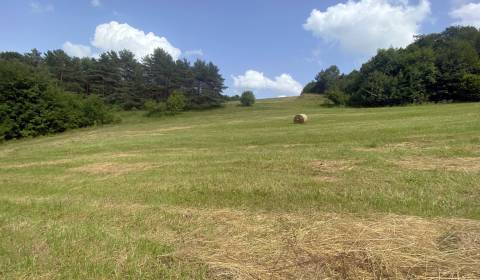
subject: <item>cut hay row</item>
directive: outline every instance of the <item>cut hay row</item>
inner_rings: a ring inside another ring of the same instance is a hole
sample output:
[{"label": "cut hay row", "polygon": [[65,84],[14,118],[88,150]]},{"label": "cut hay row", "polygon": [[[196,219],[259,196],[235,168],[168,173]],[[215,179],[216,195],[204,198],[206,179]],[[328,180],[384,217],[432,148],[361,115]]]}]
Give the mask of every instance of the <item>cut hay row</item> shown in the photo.
[{"label": "cut hay row", "polygon": [[[457,219],[427,219],[409,216],[389,215],[379,214],[363,217],[353,215],[322,213],[315,212],[300,214],[276,213],[258,213],[226,209],[215,210],[199,209],[135,207],[141,211],[162,211],[182,217],[175,221],[184,228],[189,225],[190,230],[175,234],[164,235],[171,243],[176,244],[177,251],[170,257],[189,262],[200,262],[208,265],[210,274],[213,279],[414,279],[480,279],[480,221]],[[145,233],[154,240],[160,238],[155,232]],[[116,206],[118,210],[131,208],[127,206]]]}]

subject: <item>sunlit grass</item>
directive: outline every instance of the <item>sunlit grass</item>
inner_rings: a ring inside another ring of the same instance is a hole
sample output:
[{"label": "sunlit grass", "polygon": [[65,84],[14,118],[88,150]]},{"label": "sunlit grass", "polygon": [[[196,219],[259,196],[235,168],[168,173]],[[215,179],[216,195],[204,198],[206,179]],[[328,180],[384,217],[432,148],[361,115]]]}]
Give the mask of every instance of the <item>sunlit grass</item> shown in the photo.
[{"label": "sunlit grass", "polygon": [[[142,112],[121,113],[123,123],[115,125],[71,131],[57,135],[8,142],[0,145],[0,278],[205,278],[209,276],[207,265],[190,259],[177,259],[171,256],[182,245],[183,233],[195,232],[190,227],[200,226],[183,221],[182,209],[208,211],[227,209],[257,213],[292,213],[296,215],[311,215],[315,213],[333,213],[365,216],[390,213],[428,218],[480,219],[480,104],[432,105],[369,109],[331,108],[322,106],[319,97],[262,100],[247,109],[230,103],[224,108],[209,111],[187,112],[179,116],[158,119],[144,118]],[[293,125],[292,118],[296,113],[306,113],[311,121],[304,125]],[[144,207],[152,207],[158,211],[143,211]],[[160,218],[156,225],[149,222]],[[177,209],[179,213],[164,210]]]}]

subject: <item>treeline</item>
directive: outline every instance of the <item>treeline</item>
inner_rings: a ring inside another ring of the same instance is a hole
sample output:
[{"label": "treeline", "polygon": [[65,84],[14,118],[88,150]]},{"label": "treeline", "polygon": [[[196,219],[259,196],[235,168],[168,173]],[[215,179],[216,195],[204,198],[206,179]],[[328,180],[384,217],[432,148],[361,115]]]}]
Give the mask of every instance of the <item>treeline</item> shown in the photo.
[{"label": "treeline", "polygon": [[185,109],[203,109],[221,106],[227,99],[222,93],[225,88],[223,79],[216,65],[199,60],[192,64],[186,60],[175,60],[167,53],[161,49],[156,49],[152,54],[145,57],[140,61],[136,59],[133,53],[127,50],[118,52],[112,51],[101,54],[98,58],[83,58],[71,57],[62,50],[48,51],[42,54],[34,48],[30,53],[4,52],[0,53],[0,140],[32,136],[62,131],[67,129],[111,122],[114,118],[105,104],[126,110],[139,109],[153,109],[155,114],[160,115],[166,112],[172,114]]},{"label": "treeline", "polygon": [[106,103],[117,105],[126,110],[143,108],[146,101],[153,100],[159,102],[166,101],[175,90],[180,91],[186,96],[187,108],[206,108],[219,106],[226,100],[222,93],[225,88],[223,78],[219,72],[219,68],[213,64],[198,59],[192,66],[187,60],[175,60],[163,50],[158,48],[150,55],[138,60],[131,51],[125,50],[119,52],[111,51],[101,54],[99,58],[83,58],[71,57],[62,50],[47,51],[44,55],[35,50],[23,55],[15,52],[8,52],[0,53],[0,59],[20,61],[37,69],[45,68],[56,81],[58,85],[66,91],[86,95],[96,95],[102,98]]},{"label": "treeline", "polygon": [[332,66],[318,73],[314,81],[310,83],[304,88],[303,92],[324,94],[334,103],[339,105],[362,106],[389,106],[429,102],[455,102],[480,101],[480,31],[473,27],[450,27],[442,33],[418,36],[414,43],[403,49],[393,49],[379,50],[376,56],[363,65],[359,71],[355,70],[349,74],[341,74],[337,66]]}]

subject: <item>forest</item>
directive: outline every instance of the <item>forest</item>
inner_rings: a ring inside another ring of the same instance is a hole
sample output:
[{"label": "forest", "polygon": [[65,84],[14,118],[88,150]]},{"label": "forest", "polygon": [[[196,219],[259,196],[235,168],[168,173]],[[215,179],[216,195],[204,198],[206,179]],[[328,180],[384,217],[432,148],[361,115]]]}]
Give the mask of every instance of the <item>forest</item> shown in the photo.
[{"label": "forest", "polygon": [[358,70],[354,70],[349,74],[341,74],[339,68],[334,65],[318,73],[313,81],[305,86],[302,93],[312,93],[325,94],[334,104],[363,107],[391,106],[432,102],[469,102],[480,101],[480,31],[473,27],[449,27],[443,33],[417,36],[415,42],[405,48],[393,49],[382,49]]},{"label": "forest", "polygon": [[184,109],[205,109],[221,106],[228,98],[221,93],[225,88],[223,79],[216,65],[199,60],[192,64],[186,60],[175,60],[167,53],[159,48],[139,61],[131,51],[125,50],[119,52],[111,51],[103,53],[97,58],[85,58],[71,57],[62,50],[55,50],[42,53],[35,49],[28,53],[6,52],[0,53],[0,139],[5,140],[64,131],[71,128],[76,128],[117,121],[109,108],[116,108],[125,110],[150,109],[153,115],[167,111],[173,114]]}]

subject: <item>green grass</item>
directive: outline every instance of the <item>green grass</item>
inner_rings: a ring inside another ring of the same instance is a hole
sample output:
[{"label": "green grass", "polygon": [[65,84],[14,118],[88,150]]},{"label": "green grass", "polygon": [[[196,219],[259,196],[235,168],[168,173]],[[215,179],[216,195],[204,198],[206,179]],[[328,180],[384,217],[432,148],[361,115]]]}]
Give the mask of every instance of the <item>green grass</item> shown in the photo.
[{"label": "green grass", "polygon": [[[322,100],[314,97],[259,100],[254,106],[246,108],[231,104],[216,110],[184,113],[177,117],[156,119],[144,118],[142,112],[121,113],[122,124],[71,131],[61,134],[0,144],[0,278],[161,278],[208,278],[208,268],[201,262],[170,257],[177,249],[177,238],[163,235],[192,232],[195,225],[181,222],[182,212],[172,212],[165,209],[197,209],[201,210],[228,209],[258,213],[350,213],[361,216],[390,213],[429,218],[455,218],[480,219],[480,104],[454,104],[362,109],[321,107]],[[295,113],[306,113],[311,120],[305,125],[293,125],[292,120]]]}]

